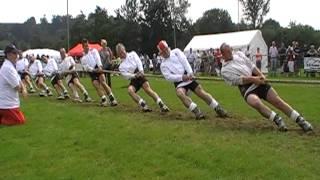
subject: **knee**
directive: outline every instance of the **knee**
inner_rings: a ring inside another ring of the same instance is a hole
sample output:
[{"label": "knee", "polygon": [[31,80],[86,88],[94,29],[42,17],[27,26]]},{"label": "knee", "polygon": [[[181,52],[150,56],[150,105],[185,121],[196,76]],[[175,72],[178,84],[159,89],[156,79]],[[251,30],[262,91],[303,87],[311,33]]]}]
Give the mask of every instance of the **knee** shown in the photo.
[{"label": "knee", "polygon": [[135,91],[134,87],[130,86],[128,88],[128,93],[131,94],[135,93]]},{"label": "knee", "polygon": [[100,85],[100,83],[96,80],[92,82],[95,87],[98,88]]},{"label": "knee", "polygon": [[186,94],[182,91],[177,90],[176,93],[176,94],[179,98],[183,98],[185,95]]},{"label": "knee", "polygon": [[252,98],[248,97],[247,99],[247,103],[252,107],[256,109],[259,109],[261,104],[261,103],[260,99],[256,98]]}]

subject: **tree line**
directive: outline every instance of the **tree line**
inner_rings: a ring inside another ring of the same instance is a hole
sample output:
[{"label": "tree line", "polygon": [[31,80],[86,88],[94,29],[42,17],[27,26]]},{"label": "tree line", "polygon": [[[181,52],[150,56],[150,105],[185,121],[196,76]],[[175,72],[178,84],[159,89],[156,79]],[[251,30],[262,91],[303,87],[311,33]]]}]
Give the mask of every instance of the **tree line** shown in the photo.
[{"label": "tree line", "polygon": [[109,45],[112,49],[118,42],[124,43],[130,51],[130,49],[150,54],[156,51],[156,43],[162,39],[166,39],[171,47],[177,47],[183,49],[194,35],[231,32],[241,30],[260,29],[268,46],[272,41],[283,42],[288,45],[293,41],[297,41],[301,44],[313,44],[318,47],[320,44],[320,31],[310,26],[291,22],[289,27],[281,27],[279,23],[275,20],[271,19],[264,21],[263,18],[269,11],[270,0],[260,0],[256,1],[248,0],[241,0],[243,7],[244,16],[239,24],[232,22],[230,14],[226,10],[214,8],[203,13],[202,17],[193,22],[185,16],[191,4],[186,0],[126,0],[125,4],[116,10],[116,15],[110,15],[107,10],[101,7],[97,6],[95,10],[87,16],[82,12],[75,17],[63,15],[57,15],[53,16],[50,23],[45,16],[40,19],[40,23],[37,23],[35,18],[31,17],[21,24],[0,24],[0,49],[2,49],[9,43],[14,42],[20,49],[39,48],[47,48],[58,49],[62,47],[67,47],[67,21],[69,21],[70,27],[70,48],[81,41],[82,38],[86,38],[93,42],[99,42],[101,38],[107,39]]}]

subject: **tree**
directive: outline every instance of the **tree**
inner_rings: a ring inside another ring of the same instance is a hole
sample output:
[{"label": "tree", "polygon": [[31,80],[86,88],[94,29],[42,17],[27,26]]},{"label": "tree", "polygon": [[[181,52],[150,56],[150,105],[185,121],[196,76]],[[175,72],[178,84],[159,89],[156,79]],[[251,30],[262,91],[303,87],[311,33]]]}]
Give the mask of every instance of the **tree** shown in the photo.
[{"label": "tree", "polygon": [[262,28],[272,28],[277,29],[281,28],[281,27],[278,21],[275,20],[270,18],[270,19],[267,20],[263,23]]},{"label": "tree", "polygon": [[120,7],[120,9],[117,9],[116,12],[117,16],[122,18],[128,21],[137,22],[138,22],[142,15],[141,14],[140,7],[141,9],[140,4],[138,0],[126,0],[125,4]]},{"label": "tree", "polygon": [[[156,43],[162,39],[166,39],[169,44],[174,48],[174,37],[173,33],[175,27],[176,34],[185,33],[190,26],[190,24],[185,15],[189,6],[189,4],[187,0],[174,1],[174,3],[170,0],[141,0],[141,12],[143,15],[141,19],[140,24],[142,27],[142,33],[143,31],[142,39],[143,43],[142,50],[146,51],[151,54],[152,52],[156,51]],[[178,47],[182,48],[186,44],[180,44],[178,43]],[[180,39],[177,39],[179,43]]]},{"label": "tree", "polygon": [[228,12],[226,10],[220,9],[212,9],[205,12],[202,17],[199,18],[194,25],[194,33],[197,34],[207,34],[218,33],[227,32],[235,30],[235,27]]},{"label": "tree", "polygon": [[89,38],[89,33],[88,31],[89,27],[87,22],[86,17],[83,13],[82,11],[81,14],[77,15],[73,20],[72,18],[70,29],[70,34],[71,34],[70,39],[70,43],[71,47],[72,45],[77,43],[83,39],[81,38]]},{"label": "tree", "polygon": [[252,28],[256,28],[261,27],[262,23],[263,23],[263,19],[269,11],[270,9],[270,0],[239,0],[241,3],[243,7],[243,11],[245,19],[246,20],[249,22],[252,27]]},{"label": "tree", "polygon": [[106,34],[105,34],[108,30],[105,25],[108,23],[108,15],[107,10],[98,6],[97,5],[94,13],[90,13],[88,17],[88,25],[91,27],[89,32],[90,34],[90,39],[94,41],[98,41],[102,38],[106,36]]},{"label": "tree", "polygon": [[41,19],[40,17],[40,24],[47,25],[49,24],[47,19],[45,14]]}]

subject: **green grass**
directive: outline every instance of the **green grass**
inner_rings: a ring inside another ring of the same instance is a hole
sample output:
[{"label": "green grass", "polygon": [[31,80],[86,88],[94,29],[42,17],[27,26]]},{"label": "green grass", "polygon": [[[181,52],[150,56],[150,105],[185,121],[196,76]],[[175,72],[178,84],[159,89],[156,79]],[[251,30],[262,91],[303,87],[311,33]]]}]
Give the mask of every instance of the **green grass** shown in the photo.
[{"label": "green grass", "polygon": [[[201,81],[202,86],[207,90],[231,113],[233,118],[225,120],[217,118],[212,110],[197,98],[192,96],[209,118],[204,121],[195,121],[191,113],[186,110],[175,95],[173,85],[161,79],[150,78],[152,86],[173,111],[166,115],[161,114],[150,98],[145,98],[154,111],[146,114],[138,111],[138,108],[128,96],[125,87],[129,82],[116,77],[113,81],[113,90],[120,104],[118,107],[109,107],[103,108],[93,104],[79,104],[70,102],[57,101],[53,98],[43,98],[32,96],[22,102],[22,108],[27,118],[27,123],[21,126],[7,127],[0,127],[0,179],[120,179],[262,179],[318,179],[320,174],[319,168],[320,158],[320,145],[318,128],[320,113],[320,106],[318,102],[320,98],[319,86],[311,85],[273,84],[275,88],[281,96],[306,117],[316,128],[315,133],[310,135],[305,134],[289,119],[285,118],[290,128],[290,132],[284,133],[278,132],[274,126],[245,104],[237,88],[232,88],[221,82]],[[84,79],[94,99],[98,100],[88,79]]]}]

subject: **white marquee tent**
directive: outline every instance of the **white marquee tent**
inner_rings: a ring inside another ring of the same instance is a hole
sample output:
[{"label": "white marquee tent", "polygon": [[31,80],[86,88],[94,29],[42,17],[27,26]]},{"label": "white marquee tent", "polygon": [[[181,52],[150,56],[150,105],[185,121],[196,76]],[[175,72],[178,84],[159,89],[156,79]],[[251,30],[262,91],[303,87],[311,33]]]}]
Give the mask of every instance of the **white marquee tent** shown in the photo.
[{"label": "white marquee tent", "polygon": [[23,52],[23,56],[29,55],[33,55],[32,54],[36,56],[38,55],[40,56],[44,55],[48,55],[50,57],[55,59],[59,59],[60,57],[60,52],[56,50],[50,49],[30,49],[28,50],[27,50]]},{"label": "white marquee tent", "polygon": [[268,72],[267,68],[268,60],[268,48],[263,38],[262,34],[260,30],[252,30],[250,31],[244,31],[228,33],[217,34],[203,35],[198,35],[193,37],[192,39],[185,48],[183,52],[189,52],[189,51],[191,47],[194,51],[198,50],[202,51],[203,50],[207,50],[211,48],[219,48],[221,44],[225,42],[226,43],[233,47],[234,50],[240,50],[244,52],[246,51],[248,45],[249,46],[250,46],[249,50],[251,55],[251,59],[255,62],[255,55],[257,47],[259,47],[261,52],[263,56],[262,63],[262,72],[266,73]]}]

